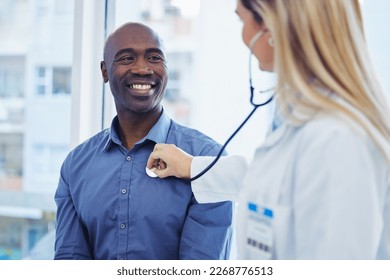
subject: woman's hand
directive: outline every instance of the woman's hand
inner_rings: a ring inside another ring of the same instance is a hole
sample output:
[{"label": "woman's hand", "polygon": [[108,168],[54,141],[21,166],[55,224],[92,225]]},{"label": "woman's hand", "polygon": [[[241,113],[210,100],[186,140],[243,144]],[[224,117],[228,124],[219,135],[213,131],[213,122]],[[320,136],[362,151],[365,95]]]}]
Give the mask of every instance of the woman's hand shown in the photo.
[{"label": "woman's hand", "polygon": [[158,177],[163,178],[171,176],[174,176],[178,178],[185,178],[189,179],[191,176],[191,165],[193,157],[174,145],[172,144],[156,144],[152,153],[151,153],[147,162],[147,168],[151,169]]}]

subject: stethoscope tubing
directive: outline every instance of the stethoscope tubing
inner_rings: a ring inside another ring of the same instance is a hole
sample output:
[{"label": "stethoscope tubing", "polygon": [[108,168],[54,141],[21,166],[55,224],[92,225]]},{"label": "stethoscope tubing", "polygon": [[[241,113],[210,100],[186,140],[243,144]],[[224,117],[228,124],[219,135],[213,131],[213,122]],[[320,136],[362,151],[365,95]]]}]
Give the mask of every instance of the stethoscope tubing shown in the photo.
[{"label": "stethoscope tubing", "polygon": [[253,101],[253,90],[251,90],[251,96],[250,101],[254,108],[252,110],[249,114],[239,126],[231,135],[226,141],[219,151],[216,157],[215,158],[208,166],[195,176],[186,180],[192,181],[196,180],[202,176],[207,172],[215,165],[222,155],[225,149],[230,142],[237,134],[247,122],[253,115],[256,111],[257,109],[270,103],[273,99],[274,95],[273,95],[268,99],[264,102],[259,104],[255,104]]}]

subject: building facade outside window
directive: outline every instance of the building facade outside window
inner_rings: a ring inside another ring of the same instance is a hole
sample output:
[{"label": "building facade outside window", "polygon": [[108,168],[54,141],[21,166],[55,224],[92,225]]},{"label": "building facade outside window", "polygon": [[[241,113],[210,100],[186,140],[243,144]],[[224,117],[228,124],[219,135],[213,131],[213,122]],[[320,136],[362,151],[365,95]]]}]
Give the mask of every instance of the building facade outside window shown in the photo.
[{"label": "building facade outside window", "polygon": [[[72,53],[74,0],[17,0],[15,1],[0,1],[0,35],[2,42],[0,46],[0,259],[19,259],[28,258],[32,249],[40,239],[54,228],[55,220],[55,207],[53,196],[58,181],[59,169],[64,158],[69,149]],[[51,251],[35,255],[38,258],[50,258]]]}]

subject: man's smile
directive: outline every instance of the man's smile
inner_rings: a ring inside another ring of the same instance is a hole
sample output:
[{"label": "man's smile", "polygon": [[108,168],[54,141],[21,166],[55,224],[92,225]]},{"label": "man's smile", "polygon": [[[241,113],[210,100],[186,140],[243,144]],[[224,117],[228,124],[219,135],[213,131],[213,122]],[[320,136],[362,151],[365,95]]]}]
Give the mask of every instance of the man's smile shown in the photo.
[{"label": "man's smile", "polygon": [[127,87],[130,94],[136,96],[149,96],[154,94],[156,85],[152,82],[138,82],[134,81],[134,82],[127,83],[126,87]]},{"label": "man's smile", "polygon": [[152,88],[152,85],[148,84],[131,84],[128,86],[132,89],[141,90],[148,90]]}]

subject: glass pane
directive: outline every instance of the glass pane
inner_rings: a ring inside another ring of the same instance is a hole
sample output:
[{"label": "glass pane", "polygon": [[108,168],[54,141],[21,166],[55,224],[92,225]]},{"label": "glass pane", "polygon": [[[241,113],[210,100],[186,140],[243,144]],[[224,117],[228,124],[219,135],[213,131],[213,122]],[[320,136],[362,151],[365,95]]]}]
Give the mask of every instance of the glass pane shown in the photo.
[{"label": "glass pane", "polygon": [[56,67],[54,68],[53,69],[53,94],[69,94],[71,90],[71,69],[70,67],[64,68],[66,67],[58,68],[60,67]]},{"label": "glass pane", "polygon": [[0,54],[0,96],[5,97],[22,97],[24,94],[24,90],[23,86],[24,80],[24,56],[4,55]]},{"label": "glass pane", "polygon": [[[52,259],[54,240],[51,234],[54,227],[55,212],[54,193],[57,186],[60,166],[69,148],[70,97],[71,85],[70,80],[72,63],[73,29],[73,0],[62,1],[52,0],[18,0],[14,1],[0,1],[0,86],[0,259],[18,259],[27,258]],[[49,98],[52,93],[68,93],[62,98]]]},{"label": "glass pane", "polygon": [[46,69],[43,67],[38,67],[37,73],[38,71],[38,77],[40,78],[44,78],[46,74],[44,73],[46,73]]},{"label": "glass pane", "polygon": [[44,95],[46,91],[46,87],[43,85],[38,85],[37,88],[37,94],[40,95]]}]

